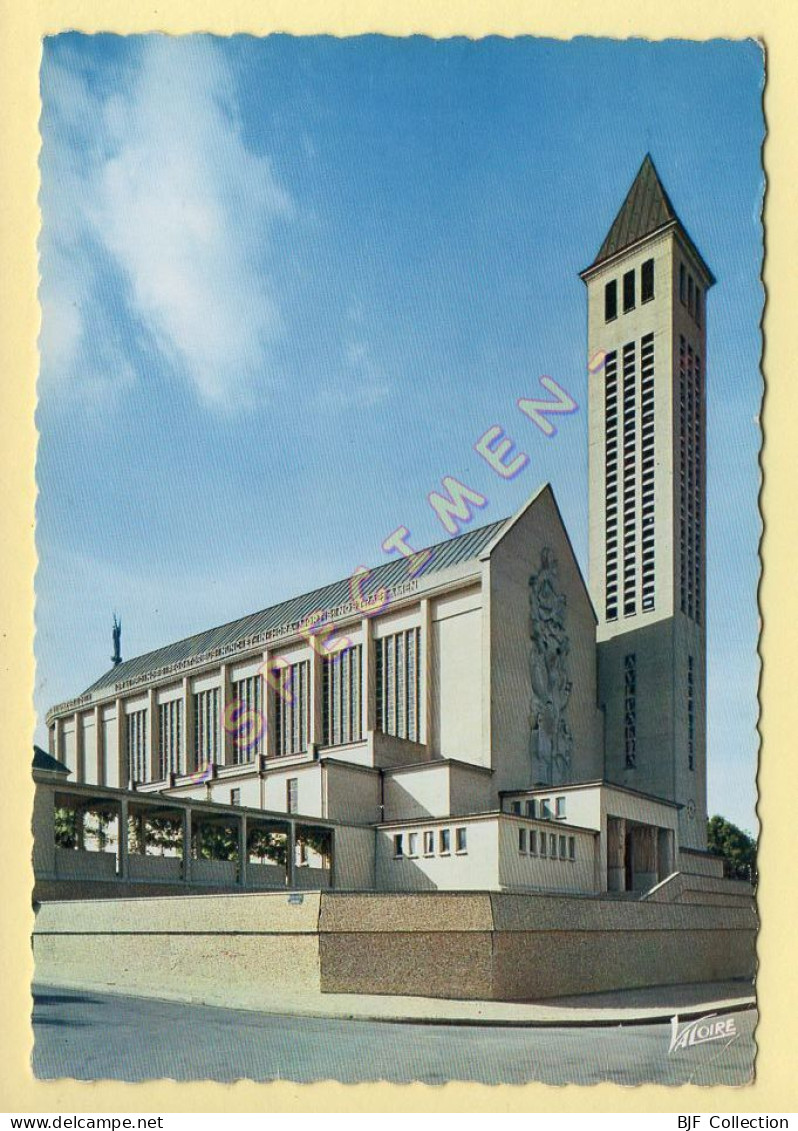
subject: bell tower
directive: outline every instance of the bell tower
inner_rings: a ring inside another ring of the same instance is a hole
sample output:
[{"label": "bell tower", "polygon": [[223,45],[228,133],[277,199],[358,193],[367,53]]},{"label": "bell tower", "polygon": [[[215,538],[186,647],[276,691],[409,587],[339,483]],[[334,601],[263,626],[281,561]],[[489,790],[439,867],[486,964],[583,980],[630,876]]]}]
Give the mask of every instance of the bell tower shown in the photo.
[{"label": "bell tower", "polygon": [[706,412],[706,296],[715,279],[677,215],[648,154],[592,264],[581,273],[588,295],[589,403],[589,519],[590,589],[597,616],[599,701],[605,713],[605,776],[607,780],[680,803],[680,844],[696,848],[706,847]]}]

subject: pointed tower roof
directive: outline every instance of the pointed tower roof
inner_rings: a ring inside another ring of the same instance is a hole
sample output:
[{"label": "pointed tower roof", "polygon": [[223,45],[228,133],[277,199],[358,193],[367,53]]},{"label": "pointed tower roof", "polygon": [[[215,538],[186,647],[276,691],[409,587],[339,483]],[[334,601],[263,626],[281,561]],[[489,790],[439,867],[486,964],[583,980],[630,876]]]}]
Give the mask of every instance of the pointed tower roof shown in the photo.
[{"label": "pointed tower roof", "polygon": [[706,271],[710,285],[715,282],[714,277],[683,226],[662,183],[651,156],[647,153],[621,207],[614,220],[593,262],[583,275],[646,237],[672,226],[678,228]]}]

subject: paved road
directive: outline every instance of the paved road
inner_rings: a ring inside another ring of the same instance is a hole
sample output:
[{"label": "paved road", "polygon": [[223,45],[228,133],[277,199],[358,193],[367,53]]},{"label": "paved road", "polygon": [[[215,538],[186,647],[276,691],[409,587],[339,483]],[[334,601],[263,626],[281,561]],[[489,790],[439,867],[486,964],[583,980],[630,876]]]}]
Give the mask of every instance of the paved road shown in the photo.
[{"label": "paved road", "polygon": [[742,1085],[750,1081],[755,1050],[753,1037],[756,1015],[752,1009],[734,1014],[738,1037],[668,1054],[670,1031],[667,1023],[610,1028],[518,1028],[403,1024],[272,1015],[111,995],[40,987],[35,994],[34,1015],[35,1040],[34,1073],[41,1078],[118,1079],[136,1081],[165,1077],[180,1080],[210,1079],[227,1082],[241,1078],[263,1081],[278,1079],[306,1082],[332,1078],[346,1083],[376,1080],[437,1084],[451,1079],[516,1084],[532,1081],[589,1084],[607,1080],[629,1085],[645,1082]]}]

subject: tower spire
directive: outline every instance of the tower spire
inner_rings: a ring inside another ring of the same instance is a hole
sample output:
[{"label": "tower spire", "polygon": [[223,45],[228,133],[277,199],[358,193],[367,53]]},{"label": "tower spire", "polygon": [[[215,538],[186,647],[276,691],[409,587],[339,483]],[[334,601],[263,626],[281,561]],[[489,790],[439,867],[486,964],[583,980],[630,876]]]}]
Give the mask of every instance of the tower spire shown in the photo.
[{"label": "tower spire", "polygon": [[650,153],[646,153],[641,165],[613,222],[592,264],[582,273],[582,277],[594,270],[604,262],[618,255],[647,237],[674,228],[678,229],[706,273],[710,287],[715,280],[682,223],[661,180]]}]

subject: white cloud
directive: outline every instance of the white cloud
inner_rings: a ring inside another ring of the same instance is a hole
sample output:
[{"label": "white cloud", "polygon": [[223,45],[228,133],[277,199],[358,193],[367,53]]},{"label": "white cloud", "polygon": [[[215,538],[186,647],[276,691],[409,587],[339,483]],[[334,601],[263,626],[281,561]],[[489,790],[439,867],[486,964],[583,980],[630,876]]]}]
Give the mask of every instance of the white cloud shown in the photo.
[{"label": "white cloud", "polygon": [[283,328],[275,284],[263,269],[263,257],[275,222],[295,214],[291,198],[278,181],[269,158],[246,147],[229,69],[218,47],[208,38],[176,39],[153,36],[141,41],[136,71],[107,99],[97,94],[97,76],[84,75],[73,57],[60,62],[50,58],[43,73],[44,105],[42,171],[42,376],[93,389],[131,379],[124,318],[112,307],[114,290],[105,271],[122,272],[132,324],[128,333],[148,337],[209,406],[236,407],[271,386],[270,347]]},{"label": "white cloud", "polygon": [[341,371],[335,384],[328,383],[321,388],[318,399],[322,406],[335,409],[368,408],[378,404],[390,395],[391,390],[381,366],[374,358],[369,343],[361,339],[344,341]]}]

